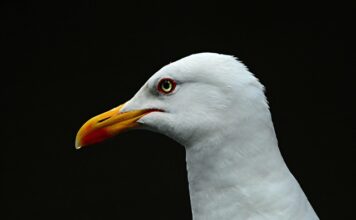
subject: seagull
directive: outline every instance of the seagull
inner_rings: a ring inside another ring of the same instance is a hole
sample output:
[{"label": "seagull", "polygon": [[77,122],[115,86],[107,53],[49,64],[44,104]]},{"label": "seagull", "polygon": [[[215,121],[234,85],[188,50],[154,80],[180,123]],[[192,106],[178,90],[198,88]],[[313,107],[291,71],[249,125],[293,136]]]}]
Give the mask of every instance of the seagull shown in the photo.
[{"label": "seagull", "polygon": [[277,140],[268,105],[264,92],[264,87],[242,62],[233,56],[214,53],[198,53],[186,57],[165,66],[151,76],[148,80],[130,100],[119,106],[88,120],[78,131],[75,144],[77,149],[100,142],[128,130],[140,128],[164,134],[176,141],[185,147],[190,196],[193,219],[198,220],[263,220],[267,219],[280,220],[312,220],[319,219],[297,181],[287,167],[280,153]]}]

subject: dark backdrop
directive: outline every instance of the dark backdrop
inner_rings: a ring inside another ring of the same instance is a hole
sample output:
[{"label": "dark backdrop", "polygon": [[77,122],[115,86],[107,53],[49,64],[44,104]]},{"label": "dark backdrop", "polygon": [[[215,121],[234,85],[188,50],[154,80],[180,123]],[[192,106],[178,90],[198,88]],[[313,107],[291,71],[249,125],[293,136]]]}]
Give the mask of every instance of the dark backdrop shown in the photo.
[{"label": "dark backdrop", "polygon": [[245,3],[229,4],[221,2],[212,4],[205,2],[192,4],[180,2],[167,4],[155,2],[109,3],[102,1],[65,1],[21,2],[1,2],[1,51],[5,56],[1,62],[1,195],[0,219],[191,219],[191,215],[186,173],[184,148],[164,136],[146,131],[135,131],[123,134],[113,139],[79,151],[74,149],[74,141],[77,130],[88,118],[111,108],[131,98],[146,80],[162,66],[192,53],[209,51],[235,55],[242,60],[266,87],[268,97],[281,151],[289,167],[298,180],[321,219],[351,219],[354,214],[355,182],[355,122],[354,118],[355,86],[353,79],[355,63],[352,31],[355,27],[355,8],[351,5],[321,3],[316,5],[307,4]]}]

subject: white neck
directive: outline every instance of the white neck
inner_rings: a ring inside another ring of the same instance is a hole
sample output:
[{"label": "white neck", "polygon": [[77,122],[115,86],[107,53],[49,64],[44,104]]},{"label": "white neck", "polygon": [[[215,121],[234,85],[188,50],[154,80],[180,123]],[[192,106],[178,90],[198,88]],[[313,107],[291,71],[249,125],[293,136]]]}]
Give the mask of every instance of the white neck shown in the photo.
[{"label": "white neck", "polygon": [[[234,134],[227,130],[216,135],[211,135],[198,143],[186,147],[187,167],[192,210],[194,220],[205,220],[252,219],[256,220],[263,219],[294,219],[303,220],[318,219],[301,188],[286,166],[279,151],[271,119],[262,125],[256,120],[258,124],[258,130],[252,130],[247,127],[241,128]],[[250,128],[255,127],[251,121]]]}]

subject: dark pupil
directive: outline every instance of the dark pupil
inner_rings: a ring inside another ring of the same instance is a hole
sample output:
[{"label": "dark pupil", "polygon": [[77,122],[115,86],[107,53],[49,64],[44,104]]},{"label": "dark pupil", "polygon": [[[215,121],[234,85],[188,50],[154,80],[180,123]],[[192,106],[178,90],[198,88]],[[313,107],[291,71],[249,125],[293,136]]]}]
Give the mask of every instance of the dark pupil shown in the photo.
[{"label": "dark pupil", "polygon": [[162,87],[164,87],[162,88],[166,90],[170,89],[170,82],[168,81],[164,81]]}]

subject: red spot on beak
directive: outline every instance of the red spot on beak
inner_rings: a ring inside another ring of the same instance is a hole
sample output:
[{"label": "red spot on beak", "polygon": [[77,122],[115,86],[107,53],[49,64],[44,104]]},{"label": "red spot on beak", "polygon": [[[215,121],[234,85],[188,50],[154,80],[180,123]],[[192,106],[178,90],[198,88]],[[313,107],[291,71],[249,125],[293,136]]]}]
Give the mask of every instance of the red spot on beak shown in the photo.
[{"label": "red spot on beak", "polygon": [[[86,135],[83,137],[82,144],[85,145],[89,145],[97,143],[102,141],[112,136],[111,135],[105,128],[100,128],[102,129],[96,129],[98,130],[91,131]],[[88,129],[90,129],[89,127]]]}]

